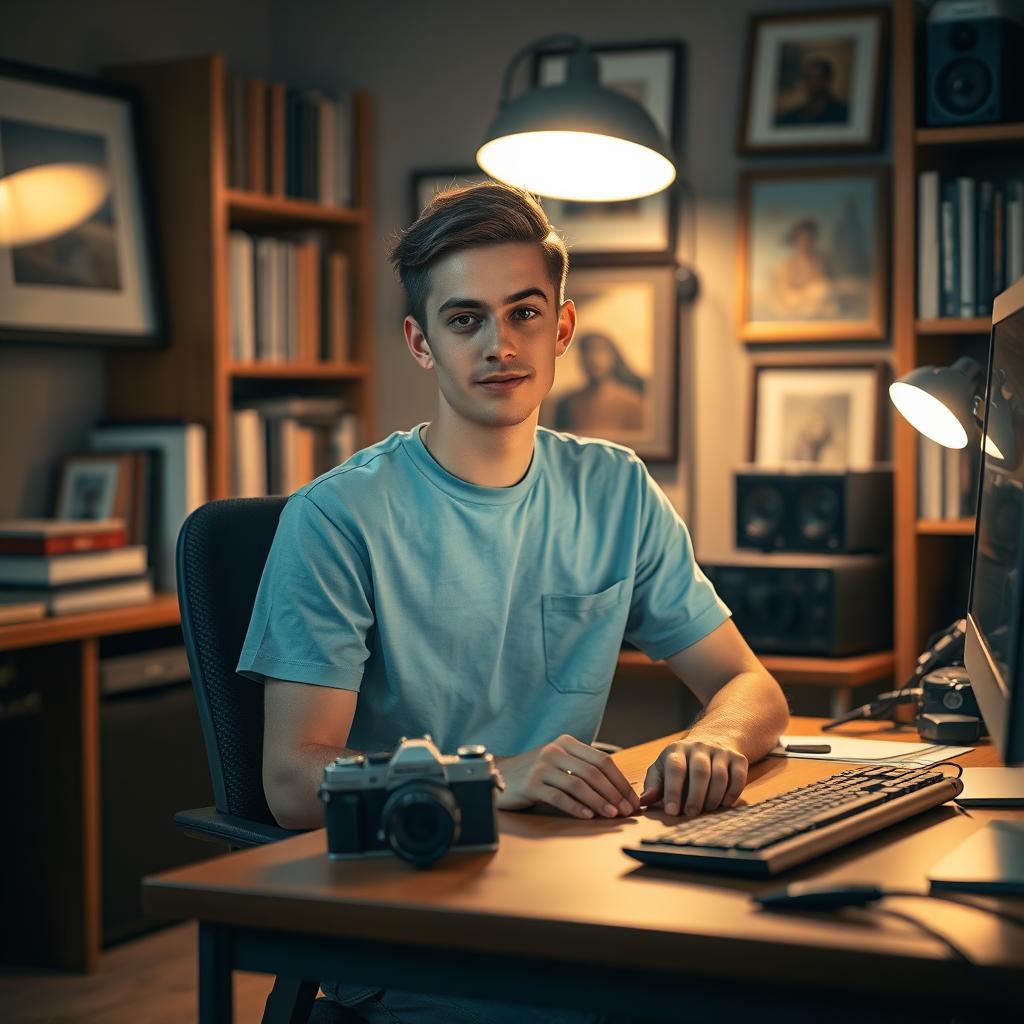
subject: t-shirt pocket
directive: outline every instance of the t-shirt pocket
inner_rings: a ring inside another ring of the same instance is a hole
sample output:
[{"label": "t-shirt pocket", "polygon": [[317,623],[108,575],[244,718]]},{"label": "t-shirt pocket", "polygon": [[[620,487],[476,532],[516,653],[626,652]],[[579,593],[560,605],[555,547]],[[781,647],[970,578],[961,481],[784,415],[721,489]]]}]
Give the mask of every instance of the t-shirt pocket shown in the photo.
[{"label": "t-shirt pocket", "polygon": [[596,594],[542,594],[542,614],[546,676],[549,683],[557,690],[564,693],[602,693],[608,686],[622,642],[628,611],[628,580],[622,580]]}]

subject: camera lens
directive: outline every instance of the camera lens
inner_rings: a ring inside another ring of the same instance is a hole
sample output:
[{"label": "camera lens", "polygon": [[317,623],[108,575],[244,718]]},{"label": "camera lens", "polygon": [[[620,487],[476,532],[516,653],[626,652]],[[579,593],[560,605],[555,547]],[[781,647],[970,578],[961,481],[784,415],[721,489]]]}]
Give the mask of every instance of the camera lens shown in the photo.
[{"label": "camera lens", "polygon": [[387,799],[381,813],[381,827],[391,849],[400,857],[420,867],[428,866],[441,858],[458,839],[460,833],[461,813],[453,795],[446,786],[425,782],[411,782],[394,790]]}]

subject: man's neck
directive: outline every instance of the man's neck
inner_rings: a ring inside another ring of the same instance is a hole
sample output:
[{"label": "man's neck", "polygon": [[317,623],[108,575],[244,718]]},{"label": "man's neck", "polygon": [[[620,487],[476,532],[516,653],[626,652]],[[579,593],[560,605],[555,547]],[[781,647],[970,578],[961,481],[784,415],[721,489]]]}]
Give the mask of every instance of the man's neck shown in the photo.
[{"label": "man's neck", "polygon": [[485,426],[464,420],[442,405],[436,418],[424,427],[420,436],[429,453],[449,473],[471,484],[489,487],[510,487],[519,482],[528,470],[533,456],[537,418],[536,412],[524,422],[508,427]]}]

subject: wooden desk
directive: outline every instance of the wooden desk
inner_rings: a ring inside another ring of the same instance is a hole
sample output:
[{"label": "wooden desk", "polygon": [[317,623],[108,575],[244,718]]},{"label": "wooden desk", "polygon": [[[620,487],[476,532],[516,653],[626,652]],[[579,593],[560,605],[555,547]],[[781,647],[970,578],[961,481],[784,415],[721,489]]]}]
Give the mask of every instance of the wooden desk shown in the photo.
[{"label": "wooden desk", "polygon": [[[503,811],[501,847],[491,855],[449,856],[432,869],[420,872],[393,858],[331,863],[326,856],[324,831],[223,857],[146,880],[147,909],[162,916],[200,919],[200,1021],[230,1021],[232,968],[318,978],[340,977],[393,988],[633,1013],[647,1018],[678,1019],[682,1009],[695,1020],[741,1011],[760,1018],[766,1005],[793,1020],[914,1019],[928,1007],[947,1015],[982,1005],[998,1014],[1019,1001],[1024,990],[1024,944],[1020,930],[974,910],[918,899],[890,899],[885,905],[906,911],[955,937],[975,961],[972,967],[955,960],[944,945],[915,926],[874,909],[830,915],[765,913],[755,908],[748,896],[782,884],[650,869],[623,856],[620,846],[661,830],[665,819],[657,812],[633,819],[593,822]],[[871,881],[924,892],[926,868],[992,817],[1024,817],[1024,813],[963,811],[947,804],[784,875],[785,882],[806,878]],[[820,761],[770,758],[753,768],[744,799],[755,801],[837,771],[844,766]],[[615,755],[632,783],[639,785],[648,764],[665,741],[661,739]],[[878,723],[859,723],[846,731],[906,739],[908,734]],[[987,746],[962,759],[973,766],[997,763]],[[814,733],[822,719],[795,719],[792,732]]]}]

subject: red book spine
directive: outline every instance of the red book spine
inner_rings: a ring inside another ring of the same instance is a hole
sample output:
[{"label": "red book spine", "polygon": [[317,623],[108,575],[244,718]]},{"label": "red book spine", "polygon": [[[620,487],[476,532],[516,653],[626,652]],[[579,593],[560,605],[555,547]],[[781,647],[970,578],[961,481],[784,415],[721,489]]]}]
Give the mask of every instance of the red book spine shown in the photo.
[{"label": "red book spine", "polygon": [[0,555],[55,555],[117,548],[127,545],[127,536],[124,530],[103,533],[41,537],[0,537]]}]

